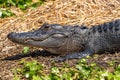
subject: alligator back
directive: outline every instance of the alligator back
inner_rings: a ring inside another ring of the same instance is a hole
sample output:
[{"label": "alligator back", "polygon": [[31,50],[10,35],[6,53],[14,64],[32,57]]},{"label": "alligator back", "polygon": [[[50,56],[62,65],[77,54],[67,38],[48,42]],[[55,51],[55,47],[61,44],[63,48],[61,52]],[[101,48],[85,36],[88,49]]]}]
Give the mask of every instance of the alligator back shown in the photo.
[{"label": "alligator back", "polygon": [[110,22],[95,26],[94,27],[90,29],[89,34],[89,46],[93,48],[95,52],[96,53],[111,52],[120,51],[120,19]]}]

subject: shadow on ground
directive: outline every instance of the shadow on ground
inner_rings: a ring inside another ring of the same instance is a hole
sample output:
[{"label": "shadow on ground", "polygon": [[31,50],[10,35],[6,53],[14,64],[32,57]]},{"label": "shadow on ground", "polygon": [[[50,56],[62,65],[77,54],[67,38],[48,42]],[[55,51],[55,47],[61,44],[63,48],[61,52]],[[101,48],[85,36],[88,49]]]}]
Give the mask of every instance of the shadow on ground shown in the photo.
[{"label": "shadow on ground", "polygon": [[59,55],[49,53],[49,52],[42,50],[44,51],[36,50],[35,51],[27,53],[28,54],[21,53],[11,56],[9,56],[1,60],[8,60],[12,61],[13,60],[17,60],[27,57],[32,57],[32,58],[40,56],[45,57],[53,56],[57,56]]}]

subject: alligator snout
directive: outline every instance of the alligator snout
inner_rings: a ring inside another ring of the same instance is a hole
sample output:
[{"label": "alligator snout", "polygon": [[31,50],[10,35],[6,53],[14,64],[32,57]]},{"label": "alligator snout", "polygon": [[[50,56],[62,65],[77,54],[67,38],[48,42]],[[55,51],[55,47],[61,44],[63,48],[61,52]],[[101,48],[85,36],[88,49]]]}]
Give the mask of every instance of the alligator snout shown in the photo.
[{"label": "alligator snout", "polygon": [[7,37],[9,39],[13,41],[14,37],[14,34],[16,33],[12,32],[8,34]]},{"label": "alligator snout", "polygon": [[[12,32],[8,34],[7,37],[7,38],[13,42],[21,42],[22,40],[20,36],[22,35],[19,35],[19,33]],[[21,39],[21,40],[20,41],[20,39]]]}]

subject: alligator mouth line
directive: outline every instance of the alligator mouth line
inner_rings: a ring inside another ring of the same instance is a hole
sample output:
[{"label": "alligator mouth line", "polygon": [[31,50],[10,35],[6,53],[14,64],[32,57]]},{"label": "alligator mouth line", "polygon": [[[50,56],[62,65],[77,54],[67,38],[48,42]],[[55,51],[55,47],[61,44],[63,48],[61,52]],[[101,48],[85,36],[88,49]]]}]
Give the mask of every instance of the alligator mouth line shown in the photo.
[{"label": "alligator mouth line", "polygon": [[26,37],[25,42],[30,41],[43,41],[49,38],[51,35],[41,38],[27,38]]},{"label": "alligator mouth line", "polygon": [[[37,39],[38,38],[29,38],[25,39],[26,43],[28,41],[43,41],[47,39],[51,36],[56,35],[54,34],[50,34],[52,35],[48,35],[45,37]],[[58,34],[60,34],[59,32]],[[64,35],[63,33],[62,35]]]},{"label": "alligator mouth line", "polygon": [[[64,45],[66,41],[65,42],[59,45],[53,46],[48,47],[47,48],[59,48]],[[27,42],[34,41],[33,39],[27,39],[25,42],[27,46]],[[37,39],[36,42],[39,42]],[[41,48],[46,48],[46,47],[43,47]],[[42,43],[42,42],[41,41],[41,43]]]},{"label": "alligator mouth line", "polygon": [[31,41],[38,41],[36,42],[41,41],[41,42],[47,39],[49,37],[40,39],[29,38],[25,39],[25,43]]}]

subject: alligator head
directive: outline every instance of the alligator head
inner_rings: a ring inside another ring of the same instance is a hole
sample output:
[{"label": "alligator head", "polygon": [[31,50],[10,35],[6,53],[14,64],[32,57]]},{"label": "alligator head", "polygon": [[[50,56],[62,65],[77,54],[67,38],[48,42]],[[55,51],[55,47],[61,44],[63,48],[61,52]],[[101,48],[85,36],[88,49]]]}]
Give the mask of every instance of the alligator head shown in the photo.
[{"label": "alligator head", "polygon": [[49,51],[53,53],[55,53],[57,52],[50,49],[58,48],[64,45],[68,38],[69,36],[70,38],[69,32],[69,28],[68,30],[64,29],[67,27],[63,26],[62,26],[58,24],[50,24],[46,23],[42,25],[38,30],[27,32],[19,33],[15,33],[13,32],[9,33],[7,37],[13,42],[25,45],[29,45],[44,48],[42,49],[47,49]]}]

